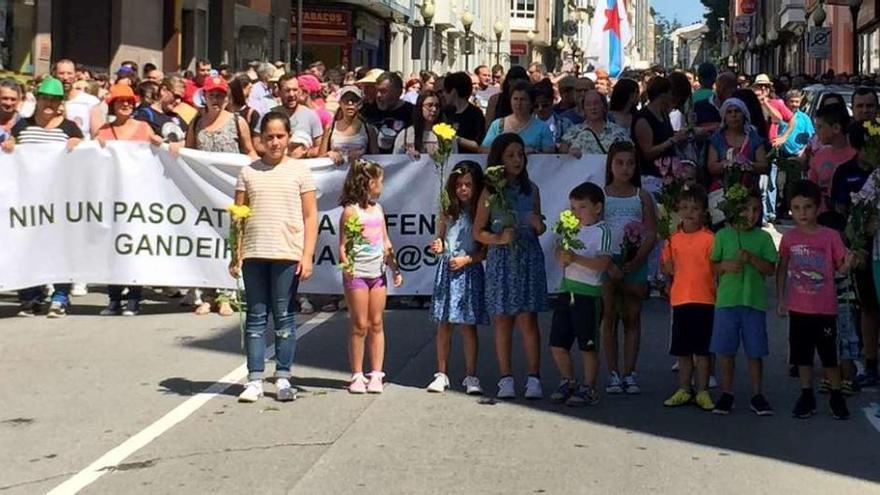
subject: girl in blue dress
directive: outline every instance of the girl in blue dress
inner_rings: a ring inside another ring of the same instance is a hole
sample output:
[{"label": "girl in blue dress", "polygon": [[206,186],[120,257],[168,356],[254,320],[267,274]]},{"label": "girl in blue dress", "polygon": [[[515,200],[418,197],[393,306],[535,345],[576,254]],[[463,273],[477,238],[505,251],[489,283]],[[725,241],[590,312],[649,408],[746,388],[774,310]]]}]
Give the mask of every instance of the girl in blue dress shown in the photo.
[{"label": "girl in blue dress", "polygon": [[475,241],[472,232],[477,196],[483,187],[483,173],[478,163],[468,160],[457,163],[446,182],[446,190],[451,202],[439,221],[438,238],[433,241],[431,248],[439,257],[435,279],[431,315],[432,319],[438,323],[437,346],[437,372],[427,388],[428,392],[442,392],[450,387],[447,371],[448,359],[454,325],[459,325],[462,332],[465,355],[466,376],[463,383],[467,394],[480,395],[482,391],[479,380],[476,376],[476,364],[478,348],[477,325],[488,325],[488,315],[485,309],[483,261],[486,249]]},{"label": "girl in blue dress", "polygon": [[[528,177],[523,140],[516,134],[504,133],[495,140],[487,158],[487,165],[503,165],[506,185],[503,191],[496,190],[488,180],[478,202],[473,228],[474,238],[480,243],[488,246],[486,273],[486,298],[487,310],[494,320],[496,350],[500,371],[498,398],[510,399],[515,397],[515,386],[511,364],[512,333],[515,323],[521,329],[527,358],[528,376],[524,395],[528,399],[538,399],[544,397],[539,377],[540,359],[540,336],[537,313],[548,310],[546,275],[544,257],[538,238],[547,230],[541,212],[540,194],[537,186]],[[502,211],[495,207],[489,208],[490,198],[497,194],[505,195],[510,211]]]}]

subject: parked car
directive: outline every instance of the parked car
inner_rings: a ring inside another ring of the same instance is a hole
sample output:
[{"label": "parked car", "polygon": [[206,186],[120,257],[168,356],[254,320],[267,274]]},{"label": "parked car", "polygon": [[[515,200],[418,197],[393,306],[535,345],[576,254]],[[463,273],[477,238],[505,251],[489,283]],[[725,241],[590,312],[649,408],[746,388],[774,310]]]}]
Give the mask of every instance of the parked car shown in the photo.
[{"label": "parked car", "polygon": [[[858,87],[853,85],[833,85],[815,84],[803,88],[805,96],[802,102],[801,108],[811,119],[815,116],[815,112],[820,108],[826,96],[830,93],[836,93],[843,97],[850,115],[852,115],[852,110],[851,106],[853,94]],[[867,89],[877,92],[878,88],[871,87]]]}]

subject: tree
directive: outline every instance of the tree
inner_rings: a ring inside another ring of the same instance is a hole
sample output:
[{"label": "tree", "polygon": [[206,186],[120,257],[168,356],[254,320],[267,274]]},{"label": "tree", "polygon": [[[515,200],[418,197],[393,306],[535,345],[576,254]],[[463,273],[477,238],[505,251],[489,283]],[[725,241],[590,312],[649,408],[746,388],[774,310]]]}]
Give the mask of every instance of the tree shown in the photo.
[{"label": "tree", "polygon": [[718,47],[720,41],[719,36],[723,27],[718,18],[728,18],[730,10],[730,0],[701,0],[701,2],[708,10],[704,15],[708,29],[706,36],[706,41],[709,46]]}]

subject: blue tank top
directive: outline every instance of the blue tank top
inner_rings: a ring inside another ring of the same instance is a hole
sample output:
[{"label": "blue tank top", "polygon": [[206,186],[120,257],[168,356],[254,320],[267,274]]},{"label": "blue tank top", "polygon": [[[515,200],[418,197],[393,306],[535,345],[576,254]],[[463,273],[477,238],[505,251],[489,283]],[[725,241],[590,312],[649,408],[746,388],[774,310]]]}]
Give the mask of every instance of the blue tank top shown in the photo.
[{"label": "blue tank top", "polygon": [[529,234],[534,235],[534,231],[528,221],[529,215],[534,212],[535,206],[537,187],[534,183],[531,183],[531,191],[529,195],[522,194],[518,185],[512,186],[508,186],[505,190],[508,202],[513,212],[513,219],[506,219],[504,212],[494,209],[490,213],[490,229],[492,233],[497,234],[501,233],[506,227],[512,227],[516,229],[518,235]]},{"label": "blue tank top", "polygon": [[470,217],[465,213],[461,213],[458,219],[448,226],[446,232],[444,242],[445,250],[453,256],[461,256],[469,253],[473,253],[476,249],[476,243],[473,237],[472,229],[473,223]]}]

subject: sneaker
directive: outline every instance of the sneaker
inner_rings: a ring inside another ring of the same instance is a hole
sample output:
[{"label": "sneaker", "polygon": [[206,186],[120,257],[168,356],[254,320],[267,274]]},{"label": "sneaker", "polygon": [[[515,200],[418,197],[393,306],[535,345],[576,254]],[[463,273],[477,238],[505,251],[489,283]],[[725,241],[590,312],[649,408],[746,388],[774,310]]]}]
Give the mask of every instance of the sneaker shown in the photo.
[{"label": "sneaker", "polygon": [[812,390],[803,390],[796,403],[792,413],[794,417],[802,419],[808,418],[816,413],[816,401]]},{"label": "sneaker", "polygon": [[465,388],[467,395],[482,395],[483,391],[479,379],[475,376],[466,376],[463,381],[462,384]]},{"label": "sneaker", "polygon": [[352,394],[365,394],[367,391],[366,383],[367,385],[367,380],[363,374],[364,373],[357,373],[352,376],[348,390]]},{"label": "sneaker", "polygon": [[629,375],[625,376],[623,380],[623,384],[624,392],[631,395],[640,394],[641,390],[636,380],[636,373],[634,372]]},{"label": "sneaker", "polygon": [[708,382],[708,388],[710,389],[714,389],[718,388],[718,382],[715,376],[714,375],[710,375]]},{"label": "sneaker", "polygon": [[20,304],[17,314],[18,317],[33,317],[37,315],[41,309],[41,305],[39,300],[32,300]]},{"label": "sneaker", "polygon": [[686,390],[678,388],[674,394],[663,403],[664,407],[677,407],[686,405],[690,403],[693,399],[692,393]]},{"label": "sneaker", "polygon": [[752,397],[750,401],[750,408],[756,415],[761,416],[771,416],[775,413],[769,403],[763,395],[759,393]]},{"label": "sneaker", "polygon": [[292,387],[288,379],[284,378],[278,378],[275,383],[276,387],[276,400],[281,402],[294,401],[297,397],[296,390]]},{"label": "sneaker", "polygon": [[529,376],[527,379],[524,395],[525,398],[531,400],[543,399],[543,392],[540,380],[537,376]]},{"label": "sneaker", "polygon": [[841,385],[841,389],[842,393],[846,396],[853,396],[858,394],[860,390],[858,384],[853,381],[844,380]]},{"label": "sneaker", "polygon": [[550,402],[559,403],[566,402],[572,395],[575,391],[577,383],[563,378],[560,382],[559,386],[550,394]]},{"label": "sneaker", "polygon": [[599,401],[599,396],[597,391],[593,388],[587,385],[580,385],[566,401],[566,406],[574,407],[588,405],[596,405]]},{"label": "sneaker", "polygon": [[139,315],[140,309],[140,302],[135,300],[128,300],[125,307],[122,312],[122,316],[130,317]]},{"label": "sneaker", "polygon": [[122,306],[121,301],[110,301],[105,309],[102,310],[100,314],[102,316],[119,316],[122,312]]},{"label": "sneaker", "polygon": [[825,379],[823,379],[822,381],[821,379],[818,389],[819,393],[823,394],[827,394],[830,393],[831,389],[831,384],[829,380]]},{"label": "sneaker", "polygon": [[859,386],[860,388],[864,388],[877,386],[880,381],[880,377],[878,377],[878,373],[875,371],[866,371],[856,377],[855,381]]},{"label": "sneaker", "polygon": [[250,381],[245,384],[245,389],[238,397],[238,401],[242,403],[252,403],[257,401],[263,394],[262,380],[253,380],[255,381]]},{"label": "sneaker", "polygon": [[434,379],[426,388],[427,392],[439,393],[443,392],[450,387],[450,383],[448,378],[446,374],[438,372],[434,374]]},{"label": "sneaker", "polygon": [[380,394],[384,391],[383,379],[385,375],[382,371],[374,371],[370,374],[370,378],[366,388],[368,393],[373,394]]},{"label": "sneaker", "polygon": [[850,415],[844,396],[841,391],[831,391],[830,394],[829,405],[833,418],[839,420],[844,420],[849,419]]},{"label": "sneaker", "polygon": [[309,315],[314,313],[315,311],[314,307],[309,300],[309,299],[303,296],[299,299],[300,309],[300,313],[304,315]]},{"label": "sneaker", "polygon": [[88,289],[86,284],[80,283],[73,283],[70,292],[70,296],[80,297],[88,295]]},{"label": "sneaker", "polygon": [[618,373],[616,371],[612,371],[609,376],[609,381],[606,387],[606,393],[613,394],[619,394],[623,393],[623,384]]},{"label": "sneaker", "polygon": [[52,301],[50,307],[48,311],[47,317],[53,319],[58,319],[66,317],[66,309],[63,303],[56,301]]},{"label": "sneaker", "polygon": [[505,376],[500,379],[498,383],[498,387],[499,389],[497,395],[497,399],[514,399],[516,395],[515,392],[515,384],[513,376]]},{"label": "sneaker", "polygon": [[696,394],[694,398],[694,403],[701,409],[705,411],[713,411],[715,407],[714,401],[712,399],[710,395],[707,391],[703,391]]},{"label": "sneaker", "polygon": [[732,410],[734,406],[734,395],[727,393],[723,393],[719,399],[716,403],[714,409],[711,411],[715,414],[724,415],[728,415]]}]

